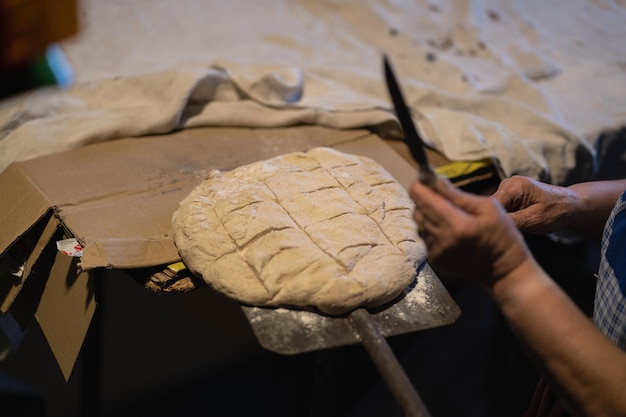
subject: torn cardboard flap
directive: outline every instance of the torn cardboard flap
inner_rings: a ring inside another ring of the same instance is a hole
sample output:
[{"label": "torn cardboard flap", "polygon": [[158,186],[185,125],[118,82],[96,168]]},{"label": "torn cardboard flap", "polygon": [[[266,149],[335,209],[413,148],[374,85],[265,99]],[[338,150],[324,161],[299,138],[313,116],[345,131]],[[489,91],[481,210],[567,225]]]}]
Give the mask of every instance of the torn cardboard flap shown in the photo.
[{"label": "torn cardboard flap", "polygon": [[52,216],[51,210],[47,210],[49,211],[42,217],[23,234],[19,240],[6,251],[0,259],[0,312],[3,314],[7,313],[26,282],[30,277],[34,266],[39,259],[45,248],[49,245],[57,231],[59,224],[58,220]]},{"label": "torn cardboard flap", "polygon": [[[63,240],[63,231],[59,226],[58,220],[52,216],[46,216],[32,229],[43,229],[22,271],[23,278],[18,285],[12,286],[3,301],[2,318],[9,317],[15,321],[22,331],[26,331],[35,317],[66,380],[69,378],[83,343],[87,330],[95,312],[95,304],[93,278],[90,273],[80,271],[78,267],[79,258],[70,256],[58,249],[58,242]],[[21,240],[19,244],[11,247],[8,252],[15,252],[15,246],[25,246]],[[26,235],[30,241],[33,230]]]},{"label": "torn cardboard flap", "polygon": [[13,164],[0,174],[0,231],[0,254],[4,255],[8,248],[42,218],[51,207],[51,202],[47,199],[47,194],[41,191],[23,166],[19,164]]},{"label": "torn cardboard flap", "polygon": [[58,251],[44,289],[34,314],[66,380],[70,378],[74,365],[78,356],[96,308],[93,276],[87,272],[80,272],[78,266],[78,259],[64,254]]},{"label": "torn cardboard flap", "polygon": [[295,151],[302,151],[319,146],[331,146],[345,151],[372,157],[388,169],[404,185],[414,176],[415,170],[379,138],[365,130],[336,130],[314,126],[275,129],[217,128],[188,129],[170,135],[123,139],[95,144],[74,150],[14,164],[0,175],[1,193],[17,194],[14,184],[20,184],[23,196],[7,206],[0,206],[0,218],[12,226],[1,242],[0,253],[17,240],[47,210],[53,208],[64,226],[83,246],[84,253],[80,266],[84,271],[100,267],[124,269],[168,264],[177,261],[179,257],[171,236],[171,216],[182,199],[214,169],[229,170],[241,165]]}]

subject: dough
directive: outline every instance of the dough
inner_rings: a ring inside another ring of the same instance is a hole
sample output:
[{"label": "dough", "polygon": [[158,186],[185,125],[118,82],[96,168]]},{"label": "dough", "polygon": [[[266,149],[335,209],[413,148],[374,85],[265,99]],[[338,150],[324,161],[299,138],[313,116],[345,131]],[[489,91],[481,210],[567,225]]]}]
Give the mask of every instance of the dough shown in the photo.
[{"label": "dough", "polygon": [[413,204],[404,188],[378,164],[369,158],[346,154],[329,148],[316,148],[306,152],[297,152],[243,166],[229,172],[214,171],[183,200],[172,218],[175,243],[183,261],[191,271],[217,290],[243,303],[258,306],[285,306],[314,307],[327,314],[342,314],[359,307],[374,308],[392,300],[409,285],[416,275],[416,262],[424,250],[412,217]]}]

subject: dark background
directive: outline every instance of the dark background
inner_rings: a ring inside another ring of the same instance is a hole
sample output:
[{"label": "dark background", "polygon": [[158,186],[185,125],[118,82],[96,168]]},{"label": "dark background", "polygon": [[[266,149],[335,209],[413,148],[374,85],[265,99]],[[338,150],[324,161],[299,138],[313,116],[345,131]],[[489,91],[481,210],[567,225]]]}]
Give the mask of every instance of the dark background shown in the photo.
[{"label": "dark background", "polygon": [[[66,383],[39,329],[33,325],[17,353],[0,363],[1,378],[20,393],[11,395],[11,400],[21,404],[6,415],[71,416],[129,416],[133,415],[170,416],[402,416],[401,412],[361,345],[350,346],[293,356],[283,356],[266,351],[259,346],[238,304],[206,287],[187,293],[151,293],[122,271],[103,271],[99,277],[99,304],[95,318],[70,381]],[[520,416],[528,402],[537,379],[537,374],[488,296],[474,284],[442,280],[463,312],[454,325],[389,338],[389,343],[433,416]],[[561,244],[542,237],[528,237],[528,243],[543,266],[580,304],[583,309],[590,311],[593,298],[596,247],[585,243]]]}]

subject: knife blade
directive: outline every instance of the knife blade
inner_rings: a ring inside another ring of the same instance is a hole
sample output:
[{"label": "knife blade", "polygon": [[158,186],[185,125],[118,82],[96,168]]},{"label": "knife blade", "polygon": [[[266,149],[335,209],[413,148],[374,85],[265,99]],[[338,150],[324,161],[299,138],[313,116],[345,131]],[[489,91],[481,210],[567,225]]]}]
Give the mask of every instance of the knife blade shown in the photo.
[{"label": "knife blade", "polygon": [[404,140],[408,147],[413,158],[418,165],[418,180],[433,189],[436,189],[437,175],[428,161],[423,140],[417,131],[394,72],[388,58],[385,54],[383,57],[384,65],[384,73],[388,91],[393,103],[394,109],[402,128]]}]

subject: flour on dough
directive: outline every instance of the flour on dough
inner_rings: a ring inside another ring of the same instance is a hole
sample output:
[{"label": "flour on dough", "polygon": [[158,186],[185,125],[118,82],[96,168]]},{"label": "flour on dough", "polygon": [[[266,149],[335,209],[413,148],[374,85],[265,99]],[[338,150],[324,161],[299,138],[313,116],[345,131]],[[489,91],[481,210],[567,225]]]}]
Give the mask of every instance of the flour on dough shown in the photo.
[{"label": "flour on dough", "polygon": [[404,188],[379,164],[368,158],[347,154],[328,148],[316,148],[306,152],[297,152],[243,166],[228,172],[214,171],[183,200],[172,218],[175,243],[182,259],[189,269],[217,290],[243,303],[258,306],[285,306],[314,307],[328,314],[342,314],[359,307],[374,308],[392,300],[400,294],[415,277],[418,257],[425,252],[412,217],[413,204]]}]

